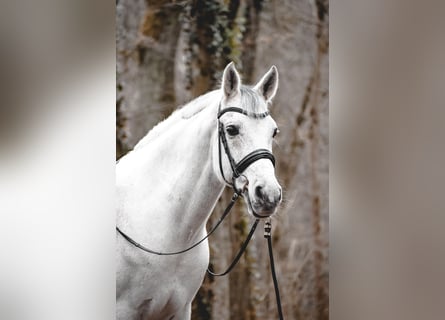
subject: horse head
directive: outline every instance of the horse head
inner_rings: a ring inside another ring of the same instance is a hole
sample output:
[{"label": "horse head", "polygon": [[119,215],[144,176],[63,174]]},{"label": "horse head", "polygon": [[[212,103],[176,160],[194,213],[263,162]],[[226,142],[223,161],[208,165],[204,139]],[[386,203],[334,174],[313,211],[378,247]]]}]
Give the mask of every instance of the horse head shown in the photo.
[{"label": "horse head", "polygon": [[218,140],[214,145],[214,168],[219,178],[236,189],[245,196],[249,213],[257,217],[268,217],[274,213],[282,198],[282,190],[276,178],[274,166],[275,162],[272,152],[272,145],[274,138],[278,132],[277,124],[269,114],[269,108],[278,88],[278,71],[274,65],[254,87],[246,86],[241,84],[240,77],[232,62],[224,70],[221,87],[222,97],[219,105],[218,120]]}]

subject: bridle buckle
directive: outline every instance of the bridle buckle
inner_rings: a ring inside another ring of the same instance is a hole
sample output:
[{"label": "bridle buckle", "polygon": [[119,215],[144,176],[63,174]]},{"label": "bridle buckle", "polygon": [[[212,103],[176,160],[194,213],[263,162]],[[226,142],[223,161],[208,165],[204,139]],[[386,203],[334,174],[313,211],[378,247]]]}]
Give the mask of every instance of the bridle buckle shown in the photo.
[{"label": "bridle buckle", "polygon": [[[242,195],[248,189],[249,181],[247,177],[243,174],[242,174],[237,177],[233,177],[233,187],[237,194]],[[237,185],[237,181],[239,179],[241,179],[241,181],[238,181],[242,183],[241,188],[238,188]]]}]

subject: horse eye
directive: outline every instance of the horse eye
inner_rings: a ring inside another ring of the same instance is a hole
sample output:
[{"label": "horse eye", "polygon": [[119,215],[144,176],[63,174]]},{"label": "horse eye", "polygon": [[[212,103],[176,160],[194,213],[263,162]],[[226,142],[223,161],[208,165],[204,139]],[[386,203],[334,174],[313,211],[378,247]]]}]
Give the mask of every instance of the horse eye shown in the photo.
[{"label": "horse eye", "polygon": [[273,134],[272,138],[273,137],[274,139],[276,135],[280,132],[278,128],[275,128]]},{"label": "horse eye", "polygon": [[233,125],[228,125],[226,129],[227,133],[231,136],[235,136],[239,134],[239,128]]}]

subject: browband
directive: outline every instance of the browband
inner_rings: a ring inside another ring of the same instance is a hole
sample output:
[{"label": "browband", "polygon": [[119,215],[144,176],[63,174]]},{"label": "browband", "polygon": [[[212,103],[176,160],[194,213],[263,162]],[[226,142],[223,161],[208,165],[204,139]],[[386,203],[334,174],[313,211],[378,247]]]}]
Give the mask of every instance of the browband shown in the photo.
[{"label": "browband", "polygon": [[269,112],[268,111],[261,113],[255,113],[249,112],[243,109],[235,107],[229,107],[219,111],[217,118],[219,119],[224,113],[229,112],[237,112],[253,118],[259,119],[267,117],[269,114]]}]

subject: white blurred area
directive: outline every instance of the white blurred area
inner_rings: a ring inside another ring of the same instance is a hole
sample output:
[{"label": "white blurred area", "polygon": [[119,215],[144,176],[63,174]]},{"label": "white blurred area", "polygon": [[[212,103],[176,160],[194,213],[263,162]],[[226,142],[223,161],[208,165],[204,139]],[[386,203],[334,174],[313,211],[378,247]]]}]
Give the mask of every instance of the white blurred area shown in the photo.
[{"label": "white blurred area", "polygon": [[0,319],[14,320],[91,319],[113,319],[115,293],[114,236],[115,80],[114,3],[102,1],[39,1],[17,1],[5,3],[0,13],[0,95],[2,99],[0,112]]}]

